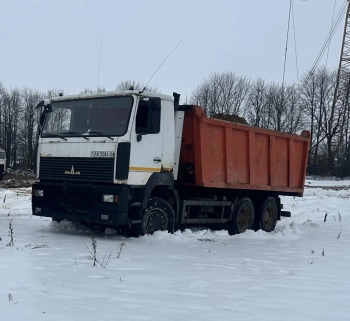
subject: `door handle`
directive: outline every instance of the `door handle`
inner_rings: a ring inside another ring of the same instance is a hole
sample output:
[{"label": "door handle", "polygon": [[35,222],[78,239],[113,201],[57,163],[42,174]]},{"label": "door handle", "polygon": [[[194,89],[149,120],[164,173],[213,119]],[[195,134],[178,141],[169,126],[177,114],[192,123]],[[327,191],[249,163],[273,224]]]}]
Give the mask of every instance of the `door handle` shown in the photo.
[{"label": "door handle", "polygon": [[155,162],[161,162],[161,158],[157,158],[157,157],[152,160]]}]

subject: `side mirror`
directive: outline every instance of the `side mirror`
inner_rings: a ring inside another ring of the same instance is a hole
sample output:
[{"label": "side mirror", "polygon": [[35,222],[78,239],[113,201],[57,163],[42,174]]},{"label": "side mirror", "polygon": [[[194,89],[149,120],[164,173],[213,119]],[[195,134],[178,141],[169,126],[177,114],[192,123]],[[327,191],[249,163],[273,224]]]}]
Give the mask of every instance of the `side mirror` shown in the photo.
[{"label": "side mirror", "polygon": [[139,129],[138,127],[136,131],[137,135],[136,138],[137,142],[140,142],[142,140],[142,136],[145,135],[147,135],[147,128],[139,127]]},{"label": "side mirror", "polygon": [[41,134],[42,128],[44,124],[45,120],[47,114],[52,111],[52,109],[50,101],[47,99],[41,101],[37,104],[36,108],[40,108],[44,107],[44,109],[41,114],[40,116],[39,125],[39,134]]},{"label": "side mirror", "polygon": [[44,106],[45,102],[44,100],[43,100],[39,102],[35,108],[39,108]]},{"label": "side mirror", "polygon": [[40,101],[35,108],[39,108],[44,107],[44,109],[48,112],[52,111],[52,109],[50,101],[47,99]]}]

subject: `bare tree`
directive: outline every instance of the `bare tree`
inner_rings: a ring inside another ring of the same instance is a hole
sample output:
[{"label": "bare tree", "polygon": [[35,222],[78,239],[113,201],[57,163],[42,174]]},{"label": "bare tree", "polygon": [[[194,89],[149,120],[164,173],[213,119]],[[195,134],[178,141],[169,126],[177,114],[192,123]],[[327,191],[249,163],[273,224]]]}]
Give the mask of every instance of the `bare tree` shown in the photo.
[{"label": "bare tree", "polygon": [[33,168],[34,164],[34,157],[35,145],[37,140],[38,130],[38,126],[40,115],[40,110],[35,108],[39,101],[43,100],[43,94],[37,90],[35,90],[28,88],[23,88],[21,92],[22,99],[23,103],[23,124],[20,135],[22,148],[23,148],[22,153],[24,160],[23,166],[27,168]]},{"label": "bare tree", "polygon": [[305,113],[309,122],[311,130],[311,144],[309,160],[309,165],[313,168],[319,164],[327,165],[326,173],[334,173],[335,165],[335,159],[343,149],[346,149],[347,142],[347,138],[344,141],[343,136],[347,137],[348,123],[347,111],[348,99],[344,94],[338,94],[337,98],[334,95],[336,80],[336,71],[331,71],[324,67],[319,67],[311,76],[308,72],[304,77],[301,84],[301,94],[303,103],[305,107]]},{"label": "bare tree", "polygon": [[[123,91],[128,90],[131,88],[135,89],[136,90],[140,90],[144,89],[145,85],[144,83],[138,81],[132,80],[124,80],[117,84],[116,89],[118,91]],[[145,91],[152,92],[156,92],[158,88],[147,85],[145,89]]]},{"label": "bare tree", "polygon": [[[311,141],[309,154],[308,155],[308,161],[309,167],[312,163],[311,162],[313,159],[313,165],[316,165],[316,161],[317,153],[315,153],[316,144],[315,143],[315,134],[317,130],[316,113],[317,107],[317,84],[315,74],[309,72],[304,75],[301,82],[300,89],[301,103],[303,107],[304,114],[306,119],[305,120],[308,125],[310,129],[310,141]],[[314,155],[314,157],[311,156]]]},{"label": "bare tree", "polygon": [[198,86],[191,94],[189,101],[190,104],[197,105],[201,106],[205,112],[208,116],[212,116],[215,114],[220,112],[220,108],[218,106],[218,92],[217,87],[218,89],[217,83],[214,78],[212,81],[204,80],[201,85]]},{"label": "bare tree", "polygon": [[247,112],[251,124],[270,129],[292,133],[296,133],[301,130],[304,124],[300,96],[298,89],[295,85],[286,85],[282,87],[281,85],[273,83],[266,85],[262,80],[258,80],[256,84],[252,87],[248,101]]},{"label": "bare tree", "polygon": [[267,86],[265,83],[265,81],[259,78],[259,79],[253,82],[250,87],[246,102],[245,108],[245,112],[248,123],[254,126],[260,127],[263,117],[265,117],[265,111],[267,104]]},{"label": "bare tree", "polygon": [[106,92],[105,87],[103,87],[99,86],[99,87],[96,88],[98,89],[91,89],[86,87],[80,92],[81,94],[86,93],[90,93],[90,94],[98,92],[105,92],[105,90]]},{"label": "bare tree", "polygon": [[285,95],[286,99],[285,104],[286,106],[282,130],[283,131],[291,133],[296,133],[300,131],[305,128],[305,119],[299,90],[296,85],[290,85],[285,88]]},{"label": "bare tree", "polygon": [[21,97],[19,89],[13,89],[9,92],[4,92],[2,100],[2,118],[3,124],[2,129],[3,143],[6,150],[7,166],[13,165],[15,169],[17,162],[18,136],[18,131],[20,122],[21,110],[22,107],[21,102]]},{"label": "bare tree", "polygon": [[[342,110],[337,108],[337,104],[333,104],[333,99],[335,86],[336,74],[335,72],[329,72],[325,69],[323,69],[320,74],[322,83],[322,87],[321,88],[324,93],[324,98],[320,106],[321,109],[320,114],[319,125],[322,132],[325,137],[325,141],[327,153],[328,165],[332,171],[334,164],[334,152],[333,147],[337,148],[338,147],[333,145],[338,143],[334,140],[341,131],[341,121],[342,119],[341,114]],[[336,99],[340,99],[343,97],[339,97]]]},{"label": "bare tree", "polygon": [[204,80],[191,94],[189,103],[202,106],[207,115],[212,117],[216,114],[229,114],[244,115],[243,105],[244,107],[244,102],[248,94],[250,81],[246,78],[237,76],[234,72],[225,72],[221,73],[214,73],[209,76],[209,78]]}]

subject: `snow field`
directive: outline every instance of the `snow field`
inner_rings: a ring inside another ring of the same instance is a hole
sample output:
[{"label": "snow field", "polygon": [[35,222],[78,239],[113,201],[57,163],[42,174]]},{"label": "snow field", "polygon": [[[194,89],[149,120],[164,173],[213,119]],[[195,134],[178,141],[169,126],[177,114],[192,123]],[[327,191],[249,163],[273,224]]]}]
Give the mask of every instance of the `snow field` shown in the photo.
[{"label": "snow field", "polygon": [[[307,180],[306,184],[313,187],[307,188],[303,198],[283,197],[284,209],[292,212],[292,218],[282,218],[272,233],[248,231],[240,235],[230,236],[225,230],[215,231],[200,228],[176,232],[172,235],[164,232],[138,238],[124,238],[108,228],[105,233],[95,233],[99,262],[111,254],[111,260],[105,268],[99,265],[94,267],[87,247],[91,249],[91,235],[85,227],[68,222],[52,223],[51,219],[31,216],[30,189],[0,190],[0,307],[1,320],[82,320],[87,321],[124,319],[129,320],[286,320],[346,320],[350,318],[350,249],[350,209],[349,205],[350,181],[334,182]],[[6,246],[10,242],[9,223],[12,219],[14,246]],[[118,258],[121,242],[125,244]]]}]

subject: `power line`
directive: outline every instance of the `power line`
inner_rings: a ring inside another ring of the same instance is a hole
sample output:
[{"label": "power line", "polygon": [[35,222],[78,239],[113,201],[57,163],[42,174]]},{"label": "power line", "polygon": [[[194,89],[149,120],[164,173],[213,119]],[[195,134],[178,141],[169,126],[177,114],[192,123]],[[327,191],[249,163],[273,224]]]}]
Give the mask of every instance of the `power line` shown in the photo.
[{"label": "power line", "polygon": [[311,69],[309,75],[311,78],[316,69],[327,47],[327,45],[332,38],[338,27],[346,11],[346,7],[347,0],[345,0],[336,18],[334,23],[325,40],[319,52]]},{"label": "power line", "polygon": [[346,10],[346,4],[347,0],[345,0],[341,8],[338,13],[336,18],[335,21],[333,20],[330,30],[321,48],[319,54],[323,54],[324,51],[329,42],[332,38],[335,32],[341,21]]},{"label": "power line", "polygon": [[[332,28],[334,21],[334,17],[336,5],[337,0],[335,0],[334,3],[333,10],[332,19],[331,28]],[[327,55],[326,60],[326,67],[328,63],[328,61],[329,53],[331,38],[328,43]]]},{"label": "power line", "polygon": [[335,21],[322,46],[313,65],[310,73],[312,74],[315,70],[316,69],[318,64],[322,57],[329,41],[333,36],[341,21],[342,17],[344,14],[346,10],[345,4],[346,6],[346,0],[345,0],[343,5],[338,14]]},{"label": "power line", "polygon": [[346,10],[346,8],[344,5],[346,5],[346,0],[345,1],[336,18],[336,20],[333,25],[329,33],[320,50],[312,67],[311,72],[312,73],[314,72],[317,67],[318,64],[322,57],[327,46],[327,44],[333,36],[339,25],[344,14]]}]

